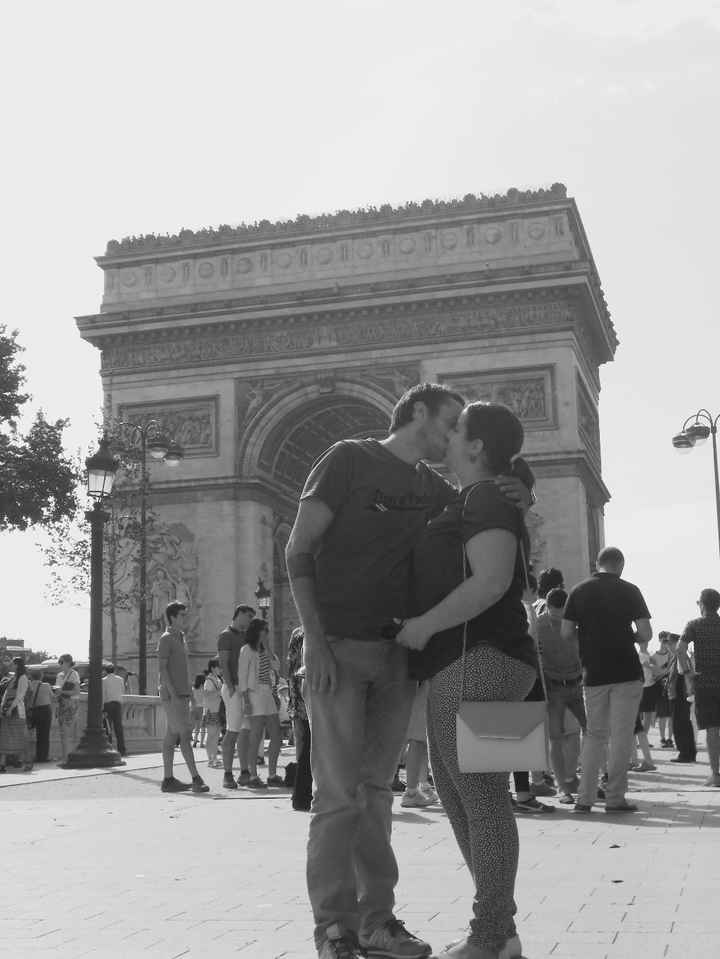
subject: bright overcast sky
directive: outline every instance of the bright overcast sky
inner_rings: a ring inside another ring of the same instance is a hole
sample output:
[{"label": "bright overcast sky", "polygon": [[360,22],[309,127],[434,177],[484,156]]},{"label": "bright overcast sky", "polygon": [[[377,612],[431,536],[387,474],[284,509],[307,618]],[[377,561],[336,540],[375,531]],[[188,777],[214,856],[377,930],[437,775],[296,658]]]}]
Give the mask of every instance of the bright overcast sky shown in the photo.
[{"label": "bright overcast sky", "polygon": [[[627,554],[626,576],[643,588],[657,629],[679,629],[693,614],[699,588],[720,583],[710,444],[680,457],[669,442],[686,417],[703,405],[720,413],[717,274],[720,233],[720,2],[716,0],[568,0],[506,3],[405,0],[311,0],[305,3],[199,2],[25,2],[5,9],[0,54],[3,90],[3,322],[20,329],[33,401],[52,417],[70,416],[69,446],[84,446],[95,437],[93,422],[100,404],[98,351],[79,340],[73,316],[98,311],[103,279],[93,260],[111,238],[371,205],[545,186],[562,180],[579,205],[620,340],[616,361],[602,369],[601,421],[605,481],[613,495],[606,511],[606,539]],[[87,610],[52,610],[43,603],[44,571],[32,534],[3,536],[3,575],[0,581],[0,631],[54,651],[87,656]]]}]

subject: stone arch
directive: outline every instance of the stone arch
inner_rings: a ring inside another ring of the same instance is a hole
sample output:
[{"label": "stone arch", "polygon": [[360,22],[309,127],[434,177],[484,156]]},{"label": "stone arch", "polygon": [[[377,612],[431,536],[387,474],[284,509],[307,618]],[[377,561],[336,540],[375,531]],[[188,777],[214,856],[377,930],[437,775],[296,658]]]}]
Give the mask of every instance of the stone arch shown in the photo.
[{"label": "stone arch", "polygon": [[267,476],[290,493],[297,494],[312,463],[325,449],[341,439],[383,435],[387,432],[391,412],[396,398],[372,385],[348,381],[329,381],[318,380],[276,395],[247,425],[241,451],[239,468],[242,475],[250,477]]}]

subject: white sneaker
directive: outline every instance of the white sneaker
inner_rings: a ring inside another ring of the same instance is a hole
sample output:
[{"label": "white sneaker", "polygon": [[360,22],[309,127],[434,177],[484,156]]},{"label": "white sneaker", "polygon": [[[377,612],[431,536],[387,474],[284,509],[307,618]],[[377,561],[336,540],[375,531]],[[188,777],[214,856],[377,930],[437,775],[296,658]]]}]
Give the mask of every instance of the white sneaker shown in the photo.
[{"label": "white sneaker", "polygon": [[416,808],[429,806],[437,802],[437,795],[431,796],[424,792],[419,788],[414,789],[407,789],[402,796],[401,806],[407,808]]}]

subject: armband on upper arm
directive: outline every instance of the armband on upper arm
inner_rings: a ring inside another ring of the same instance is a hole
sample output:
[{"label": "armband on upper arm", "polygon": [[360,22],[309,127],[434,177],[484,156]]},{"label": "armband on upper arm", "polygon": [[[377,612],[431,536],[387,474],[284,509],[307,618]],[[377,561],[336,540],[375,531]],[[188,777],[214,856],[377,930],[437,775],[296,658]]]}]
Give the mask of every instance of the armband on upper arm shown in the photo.
[{"label": "armband on upper arm", "polygon": [[290,554],[287,558],[287,568],[290,579],[307,578],[315,579],[316,569],[315,558],[313,554],[308,552]]}]

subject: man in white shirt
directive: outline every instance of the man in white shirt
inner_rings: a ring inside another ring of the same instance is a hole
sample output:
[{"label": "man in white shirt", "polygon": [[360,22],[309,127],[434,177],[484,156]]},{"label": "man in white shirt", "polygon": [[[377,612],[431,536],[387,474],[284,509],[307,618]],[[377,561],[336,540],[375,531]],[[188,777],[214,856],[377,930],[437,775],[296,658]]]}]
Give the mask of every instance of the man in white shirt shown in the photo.
[{"label": "man in white shirt", "polygon": [[103,709],[114,732],[118,751],[122,756],[126,756],[126,751],[122,721],[122,699],[125,689],[125,685],[123,679],[115,673],[114,665],[110,664],[105,667],[106,674],[102,680],[103,696]]}]

